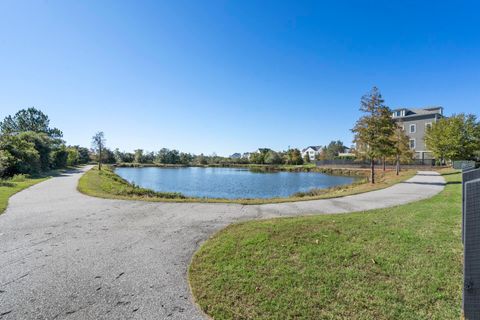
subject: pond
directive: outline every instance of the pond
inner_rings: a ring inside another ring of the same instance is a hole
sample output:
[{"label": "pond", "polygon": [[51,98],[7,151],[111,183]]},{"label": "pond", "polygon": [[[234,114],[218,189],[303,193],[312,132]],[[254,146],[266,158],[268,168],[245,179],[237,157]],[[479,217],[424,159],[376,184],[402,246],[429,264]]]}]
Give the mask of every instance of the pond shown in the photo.
[{"label": "pond", "polygon": [[301,191],[308,191],[314,188],[326,188],[354,183],[355,177],[329,175],[315,172],[257,172],[242,168],[207,168],[199,167],[169,168],[147,167],[145,168],[118,168],[114,171],[124,179],[139,186],[161,192],[179,192],[186,196],[206,198],[224,198],[231,199],[254,198],[266,198],[287,197]]}]

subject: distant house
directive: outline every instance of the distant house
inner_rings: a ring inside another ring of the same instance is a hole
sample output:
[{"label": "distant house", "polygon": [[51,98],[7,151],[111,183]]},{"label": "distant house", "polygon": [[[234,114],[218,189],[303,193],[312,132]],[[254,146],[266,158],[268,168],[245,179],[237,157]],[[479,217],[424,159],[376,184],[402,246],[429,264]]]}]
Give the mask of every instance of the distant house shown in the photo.
[{"label": "distant house", "polygon": [[322,147],[320,146],[309,146],[301,150],[302,157],[305,158],[308,154],[310,161],[314,161],[316,158],[320,153],[322,149]]},{"label": "distant house", "polygon": [[246,152],[242,154],[241,158],[248,159],[250,159],[251,154],[250,152]]},{"label": "distant house", "polygon": [[353,147],[351,148],[345,148],[344,152],[342,152],[338,153],[338,157],[345,158],[355,158],[356,156],[354,152],[355,152],[354,148]]},{"label": "distant house", "polygon": [[427,128],[443,117],[443,108],[438,106],[439,107],[430,107],[421,109],[415,108],[400,108],[393,110],[392,118],[403,128],[409,138],[410,148],[414,150],[416,159],[425,160],[434,160],[432,152],[427,149],[424,139]]},{"label": "distant house", "polygon": [[242,158],[242,154],[238,153],[235,153],[231,155],[230,154],[229,158],[234,159],[238,159]]}]

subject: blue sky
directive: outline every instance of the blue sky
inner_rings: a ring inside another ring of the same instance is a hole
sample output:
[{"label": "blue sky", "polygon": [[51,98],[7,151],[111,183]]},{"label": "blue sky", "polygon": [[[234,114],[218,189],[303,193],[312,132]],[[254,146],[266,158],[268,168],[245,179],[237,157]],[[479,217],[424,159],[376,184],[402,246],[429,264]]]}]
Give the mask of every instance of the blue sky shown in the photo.
[{"label": "blue sky", "polygon": [[136,148],[155,150],[165,147],[198,153],[226,155],[266,147],[280,150],[292,146],[321,145],[340,138],[349,146],[352,139],[350,129],[360,114],[358,110],[360,97],[374,85],[380,88],[389,107],[444,105],[447,114],[463,112],[480,114],[480,25],[478,21],[479,4],[474,1],[183,1],[32,1],[0,0],[0,118],[25,107],[36,106],[48,114],[53,124],[62,130],[68,143],[90,146],[90,138],[97,130],[105,131],[108,147],[131,151]]}]

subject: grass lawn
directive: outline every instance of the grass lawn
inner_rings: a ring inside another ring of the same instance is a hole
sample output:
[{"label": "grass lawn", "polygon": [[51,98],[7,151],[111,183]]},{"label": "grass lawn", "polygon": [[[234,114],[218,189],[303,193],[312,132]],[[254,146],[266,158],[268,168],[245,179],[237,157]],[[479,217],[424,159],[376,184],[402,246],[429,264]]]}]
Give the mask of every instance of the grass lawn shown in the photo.
[{"label": "grass lawn", "polygon": [[[178,193],[168,192],[158,192],[134,186],[114,173],[108,166],[104,166],[101,172],[95,167],[87,172],[80,178],[78,186],[79,191],[88,195],[104,198],[131,200],[158,201],[187,202],[211,202],[226,203],[255,204],[289,202],[320,199],[337,197],[361,193],[385,188],[414,176],[416,171],[412,170],[406,170],[401,172],[399,176],[396,176],[394,171],[377,171],[377,183],[373,185],[367,182],[363,179],[358,183],[326,189],[318,189],[285,198],[259,199],[226,199],[198,198],[186,197]],[[361,173],[356,172],[357,175],[364,175],[364,169]],[[344,172],[348,171],[353,173],[351,169]]]},{"label": "grass lawn", "polygon": [[4,212],[8,204],[8,200],[11,196],[20,191],[40,182],[44,181],[50,177],[47,176],[43,176],[39,177],[29,177],[17,179],[0,180],[0,214]]},{"label": "grass lawn", "polygon": [[180,200],[185,197],[177,193],[159,192],[139,187],[131,184],[116,174],[107,166],[103,166],[101,171],[97,169],[99,168],[95,166],[84,174],[81,177],[78,184],[78,190],[83,193],[93,196],[104,198],[109,198],[135,200],[153,200],[158,199],[167,200],[176,199]]},{"label": "grass lawn", "polygon": [[190,284],[196,301],[205,312],[216,319],[461,319],[462,273],[461,214],[461,176],[457,173],[444,173],[448,183],[444,191],[430,199],[392,208],[340,215],[324,215],[245,222],[229,226],[205,242],[193,258],[189,271]]}]

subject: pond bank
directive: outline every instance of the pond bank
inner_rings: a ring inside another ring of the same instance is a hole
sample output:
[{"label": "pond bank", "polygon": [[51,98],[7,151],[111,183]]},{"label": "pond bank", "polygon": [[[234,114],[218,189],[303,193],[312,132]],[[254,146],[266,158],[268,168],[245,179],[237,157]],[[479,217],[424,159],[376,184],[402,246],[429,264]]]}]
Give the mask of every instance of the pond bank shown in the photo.
[{"label": "pond bank", "polygon": [[276,203],[303,201],[333,198],[362,193],[385,188],[408,179],[415,175],[415,171],[402,171],[398,177],[393,171],[382,172],[378,172],[377,183],[372,185],[364,179],[361,182],[348,185],[325,189],[321,189],[313,190],[309,193],[298,194],[294,196],[280,198],[258,199],[233,199],[199,198],[187,197],[178,193],[164,192],[158,192],[133,185],[116,174],[111,168],[107,167],[100,172],[95,167],[88,171],[80,178],[78,186],[79,191],[88,195],[103,198],[160,202],[192,202],[215,203],[234,203],[246,205]]}]

